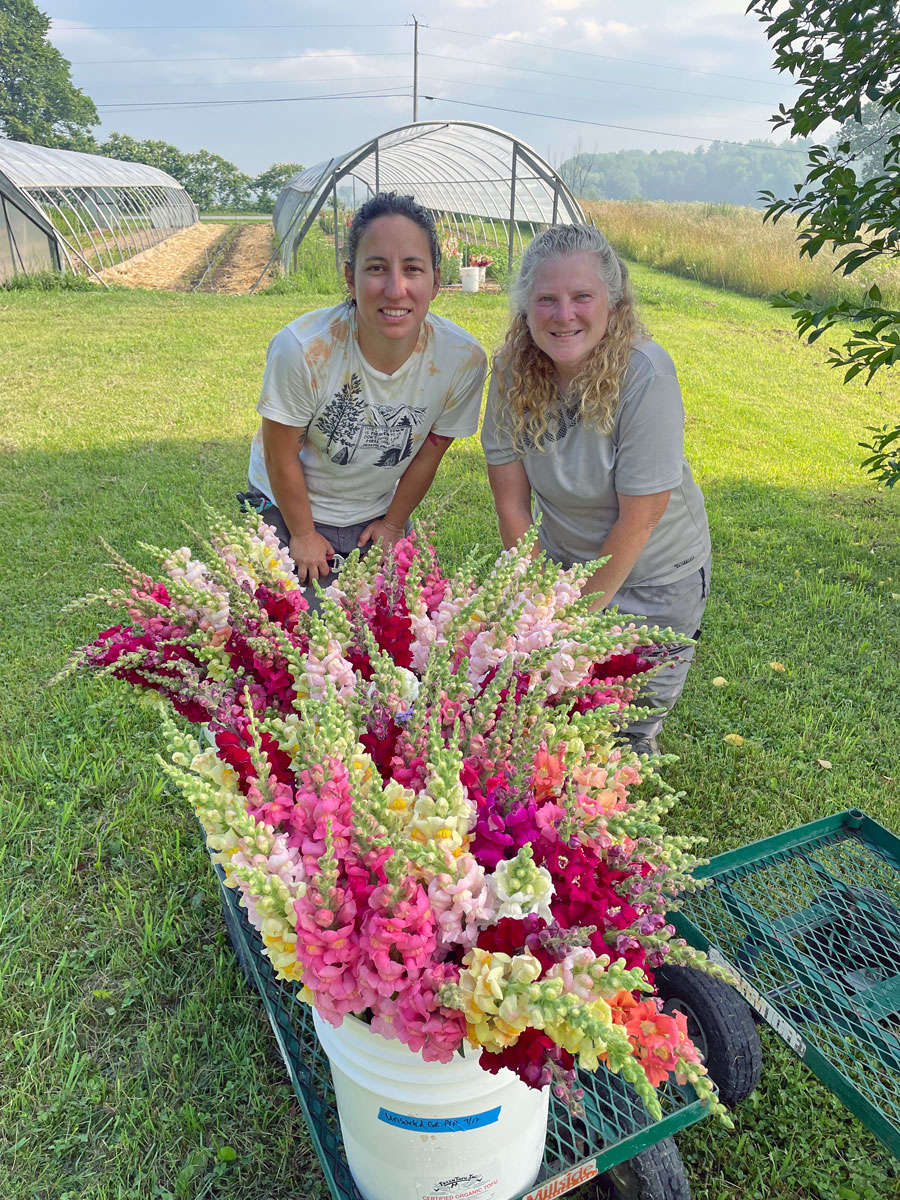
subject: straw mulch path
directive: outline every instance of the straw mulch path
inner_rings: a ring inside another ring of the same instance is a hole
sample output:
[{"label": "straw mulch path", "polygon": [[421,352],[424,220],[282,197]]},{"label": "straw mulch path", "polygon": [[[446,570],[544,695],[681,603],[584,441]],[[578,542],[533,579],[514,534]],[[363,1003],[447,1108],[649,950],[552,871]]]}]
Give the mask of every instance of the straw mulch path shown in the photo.
[{"label": "straw mulch path", "polygon": [[101,272],[101,277],[108,282],[131,287],[170,290],[183,290],[195,276],[201,272],[206,261],[206,255],[229,228],[226,224],[208,224],[199,222],[179,231],[155,246]]}]

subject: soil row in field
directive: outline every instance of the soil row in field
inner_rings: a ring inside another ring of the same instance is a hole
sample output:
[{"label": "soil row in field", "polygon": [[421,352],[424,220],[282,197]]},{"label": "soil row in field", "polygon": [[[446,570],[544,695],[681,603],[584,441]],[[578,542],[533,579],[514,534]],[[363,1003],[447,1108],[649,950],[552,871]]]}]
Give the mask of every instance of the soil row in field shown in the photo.
[{"label": "soil row in field", "polygon": [[195,284],[193,290],[234,294],[246,294],[259,282],[259,288],[264,288],[273,278],[271,266],[267,271],[264,278],[259,280],[271,256],[274,247],[272,226],[266,222],[240,225],[226,233],[213,249],[220,251]]},{"label": "soil row in field", "polygon": [[[153,247],[100,273],[105,281],[129,287],[179,291],[197,290],[238,294],[248,293],[262,273],[273,250],[273,230],[268,223],[233,225],[221,223],[196,223]],[[263,288],[271,279],[271,270],[259,285]]]}]

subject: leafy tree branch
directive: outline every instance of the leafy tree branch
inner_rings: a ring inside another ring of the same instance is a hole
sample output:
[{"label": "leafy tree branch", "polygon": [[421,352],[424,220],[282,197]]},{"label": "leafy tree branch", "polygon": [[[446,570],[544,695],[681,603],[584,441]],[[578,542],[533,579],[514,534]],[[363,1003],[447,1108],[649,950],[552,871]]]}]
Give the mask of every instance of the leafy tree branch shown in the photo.
[{"label": "leafy tree branch", "polygon": [[[787,127],[792,136],[810,137],[830,118],[843,126],[837,141],[813,146],[805,181],[795,185],[793,195],[783,200],[766,191],[766,218],[776,221],[789,212],[800,222],[801,255],[815,256],[823,247],[832,245],[841,252],[837,269],[847,276],[869,261],[895,261],[900,255],[900,24],[894,0],[759,0],[752,0],[747,9],[758,16],[775,51],[775,67],[794,76],[801,91],[791,107],[780,106],[774,127]],[[786,295],[779,303],[791,310],[799,335],[812,342],[838,323],[851,322],[852,328],[843,345],[830,350],[831,365],[845,369],[845,382],[865,371],[868,383],[876,372],[900,360],[900,311],[885,304],[878,286],[872,285],[856,300],[821,307],[797,292]],[[859,444],[874,452],[862,465],[890,487],[900,478],[899,425],[872,431],[872,442]]]}]

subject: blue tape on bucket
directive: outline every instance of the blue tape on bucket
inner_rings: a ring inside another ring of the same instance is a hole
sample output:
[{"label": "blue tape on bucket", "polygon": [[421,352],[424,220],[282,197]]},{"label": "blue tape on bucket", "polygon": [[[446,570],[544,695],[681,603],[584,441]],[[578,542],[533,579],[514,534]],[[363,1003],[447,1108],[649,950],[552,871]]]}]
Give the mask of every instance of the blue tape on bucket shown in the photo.
[{"label": "blue tape on bucket", "polygon": [[475,1114],[442,1118],[426,1117],[397,1113],[381,1107],[378,1114],[378,1120],[398,1128],[425,1133],[462,1132],[496,1123],[499,1119],[501,1105],[491,1109]]}]

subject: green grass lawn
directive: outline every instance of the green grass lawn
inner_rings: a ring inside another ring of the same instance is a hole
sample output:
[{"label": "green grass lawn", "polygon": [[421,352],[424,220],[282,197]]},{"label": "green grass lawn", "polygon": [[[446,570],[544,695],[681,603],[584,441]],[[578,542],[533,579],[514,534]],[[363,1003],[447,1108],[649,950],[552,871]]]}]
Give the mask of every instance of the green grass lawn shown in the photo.
[{"label": "green grass lawn", "polygon": [[[113,582],[100,536],[137,564],[150,564],[139,542],[176,547],[191,539],[182,522],[203,526],[203,502],[228,513],[242,485],[267,341],[289,318],[325,299],[292,295],[239,297],[112,292],[0,293],[0,494],[3,512],[0,642],[3,821],[0,836],[0,1172],[11,1200],[317,1200],[327,1195],[260,1003],[241,986],[225,936],[212,873],[192,815],[161,781],[156,721],[122,685],[80,678],[47,688],[71,649],[104,627],[103,610],[60,616],[67,601]],[[682,756],[667,776],[688,794],[669,822],[676,832],[707,836],[711,854],[854,805],[900,830],[900,496],[876,490],[856,469],[864,427],[896,420],[900,386],[887,376],[843,388],[821,349],[797,345],[786,317],[757,302],[639,268],[634,271],[645,318],[678,363],[686,400],[688,454],[707,499],[714,546],[713,588],[702,640],[682,703],[665,728],[665,748]],[[737,1111],[734,1135],[705,1122],[679,1137],[696,1200],[867,1200],[900,1195],[900,1166],[767,1032],[765,1073],[759,1091]],[[478,440],[455,444],[435,487],[437,546],[450,566],[474,543],[500,548]],[[453,294],[434,305],[493,347],[506,325],[504,297]]]}]

